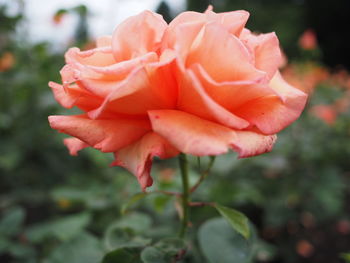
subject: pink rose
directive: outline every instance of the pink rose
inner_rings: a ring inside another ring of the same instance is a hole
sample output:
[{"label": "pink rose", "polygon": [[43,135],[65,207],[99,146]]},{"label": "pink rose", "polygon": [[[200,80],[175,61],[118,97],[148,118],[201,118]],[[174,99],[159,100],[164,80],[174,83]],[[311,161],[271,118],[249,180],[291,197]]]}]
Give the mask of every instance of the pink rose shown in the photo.
[{"label": "pink rose", "polygon": [[274,33],[257,35],[244,28],[249,15],[246,11],[239,11],[217,14],[209,10],[204,13],[184,12],[167,25],[159,15],[147,11],[128,19],[116,28],[112,37],[105,37],[98,40],[96,49],[82,52],[74,47],[66,53],[66,64],[61,71],[63,85],[51,82],[50,85],[58,102],[67,109],[77,105],[84,113],[80,115],[70,116],[49,116],[51,127],[74,137],[64,141],[73,156],[83,148],[90,146],[105,152],[113,152],[116,159],[113,164],[125,167],[137,177],[143,189],[151,185],[150,169],[153,157],[168,158],[176,156],[179,152],[201,156],[222,154],[233,148],[241,157],[254,156],[271,150],[276,138],[275,134],[298,118],[306,102],[307,95],[284,81],[278,71],[281,59],[278,40]]}]

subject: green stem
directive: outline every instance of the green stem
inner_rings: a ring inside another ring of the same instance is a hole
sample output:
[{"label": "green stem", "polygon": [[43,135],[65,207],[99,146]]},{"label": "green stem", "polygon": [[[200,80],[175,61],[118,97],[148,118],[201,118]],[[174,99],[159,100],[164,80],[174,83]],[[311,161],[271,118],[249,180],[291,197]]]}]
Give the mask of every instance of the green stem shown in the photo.
[{"label": "green stem", "polygon": [[195,185],[190,189],[190,193],[191,193],[195,192],[201,183],[206,179],[210,172],[210,170],[214,164],[215,160],[216,157],[214,156],[210,156],[210,160],[208,166],[208,167],[205,171],[201,172],[201,175],[199,179]]},{"label": "green stem", "polygon": [[190,200],[189,199],[190,195],[189,182],[188,167],[188,163],[187,158],[185,154],[180,154],[179,158],[179,162],[182,181],[183,190],[182,197],[182,206],[183,214],[181,228],[179,234],[179,238],[184,238],[186,233],[189,222],[189,204]]}]

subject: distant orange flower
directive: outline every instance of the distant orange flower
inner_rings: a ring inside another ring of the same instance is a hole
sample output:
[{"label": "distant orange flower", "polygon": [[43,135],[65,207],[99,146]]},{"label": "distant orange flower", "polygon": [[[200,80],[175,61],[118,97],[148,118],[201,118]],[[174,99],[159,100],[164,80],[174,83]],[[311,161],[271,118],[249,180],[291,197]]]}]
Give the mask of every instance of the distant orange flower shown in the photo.
[{"label": "distant orange flower", "polygon": [[15,62],[15,58],[13,54],[10,52],[5,52],[0,58],[0,72],[4,72],[12,68]]},{"label": "distant orange flower", "polygon": [[56,14],[55,16],[54,14],[53,20],[54,24],[58,25],[59,24],[62,22],[63,18],[64,15],[62,14]]},{"label": "distant orange flower", "polygon": [[283,77],[292,85],[305,92],[311,94],[317,85],[322,82],[328,79],[330,74],[326,68],[317,65],[312,63],[307,63],[300,65],[290,65],[285,68],[282,73]]},{"label": "distant orange flower", "polygon": [[345,235],[346,235],[350,234],[350,222],[347,220],[341,220],[337,223],[336,227],[337,231],[342,234]]},{"label": "distant orange flower", "polygon": [[317,40],[315,32],[311,29],[308,29],[303,33],[299,39],[299,44],[302,49],[307,50],[313,50],[317,48]]},{"label": "distant orange flower", "polygon": [[341,87],[349,87],[350,79],[349,73],[344,69],[337,71],[336,73],[332,74],[331,78],[331,82]]},{"label": "distant orange flower", "polygon": [[350,96],[349,92],[346,92],[344,97],[340,98],[339,99],[335,101],[334,106],[337,112],[342,113],[346,112],[350,107]]},{"label": "distant orange flower", "polygon": [[333,106],[327,105],[317,105],[313,107],[312,107],[310,111],[313,115],[317,117],[329,125],[333,125],[335,122],[337,117],[337,113]]},{"label": "distant orange flower", "polygon": [[298,254],[301,256],[306,258],[311,256],[312,255],[314,251],[314,247],[313,246],[309,241],[305,240],[300,240],[297,244],[296,249]]},{"label": "distant orange flower", "polygon": [[67,10],[63,9],[58,10],[54,15],[53,18],[53,23],[57,25],[59,25],[60,24],[67,13]]}]

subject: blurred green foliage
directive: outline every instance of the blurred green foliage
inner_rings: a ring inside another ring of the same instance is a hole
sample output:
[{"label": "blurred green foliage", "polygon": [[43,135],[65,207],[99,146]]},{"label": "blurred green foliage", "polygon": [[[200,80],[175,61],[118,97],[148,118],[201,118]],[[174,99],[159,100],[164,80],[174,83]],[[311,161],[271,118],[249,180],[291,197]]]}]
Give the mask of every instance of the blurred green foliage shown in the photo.
[{"label": "blurred green foliage", "polygon": [[[176,197],[163,195],[159,193],[143,194],[134,178],[122,169],[107,167],[113,157],[88,148],[77,157],[70,157],[62,142],[63,136],[50,129],[47,120],[48,115],[65,113],[54,100],[46,82],[50,80],[59,81],[58,71],[63,65],[63,54],[53,52],[49,43],[29,43],[25,35],[15,35],[15,30],[23,16],[9,17],[2,6],[0,10],[0,57],[10,53],[7,67],[2,69],[0,75],[0,262],[90,263],[135,262],[214,262],[251,262],[341,262],[341,253],[347,260],[350,246],[349,176],[350,172],[350,108],[338,114],[333,124],[328,124],[313,115],[312,106],[323,104],[330,105],[349,94],[342,85],[326,81],[316,88],[302,117],[294,124],[279,135],[278,141],[272,153],[239,161],[234,153],[218,157],[209,176],[198,189],[192,201],[215,201],[225,206],[239,208],[250,218],[250,237],[246,240],[225,221],[213,207],[192,207],[189,245],[173,237],[178,229],[178,216],[174,209],[179,201]],[[236,1],[228,8],[256,10],[256,14],[251,29],[276,30],[286,44],[291,43],[300,60],[308,55],[297,50],[294,39],[303,29],[299,21],[301,13],[300,6],[291,1],[285,2],[269,1],[262,6],[262,1]],[[174,159],[160,162],[156,160],[152,172],[156,185],[150,190],[177,191],[182,186]],[[88,11],[81,7],[75,9],[82,19],[77,29],[77,44],[81,46],[88,40],[86,22]],[[190,184],[194,184],[210,160],[204,157],[199,163],[194,156],[191,160]],[[236,213],[221,209],[231,221],[231,225],[247,224]],[[217,2],[217,11],[227,8]],[[288,23],[281,22],[286,15],[290,18]]]}]

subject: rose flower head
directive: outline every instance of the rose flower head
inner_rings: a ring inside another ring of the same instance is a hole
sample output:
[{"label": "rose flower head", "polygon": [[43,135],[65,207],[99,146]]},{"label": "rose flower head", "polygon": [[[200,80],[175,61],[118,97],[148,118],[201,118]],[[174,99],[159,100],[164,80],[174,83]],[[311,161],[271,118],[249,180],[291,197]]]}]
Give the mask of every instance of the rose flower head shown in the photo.
[{"label": "rose flower head", "polygon": [[76,155],[78,151],[86,147],[92,147],[104,152],[113,152],[115,157],[113,164],[124,167],[136,176],[143,189],[153,184],[150,174],[153,157],[170,158],[182,153],[200,156],[225,154],[229,149],[236,151],[240,158],[261,154],[271,150],[276,140],[276,134],[297,119],[305,106],[307,95],[284,81],[278,70],[282,58],[277,37],[274,33],[256,35],[244,27],[250,14],[244,10],[224,13],[214,13],[210,7],[205,13],[185,12],[176,17],[169,25],[157,14],[147,11],[129,18],[117,27],[111,36],[99,38],[95,49],[81,51],[77,48],[70,48],[65,56],[67,64],[61,69],[62,84],[50,82],[56,100],[65,108],[78,107],[83,113],[79,115],[67,116],[50,116],[49,121],[52,128],[72,136],[64,141],[72,155]]}]

